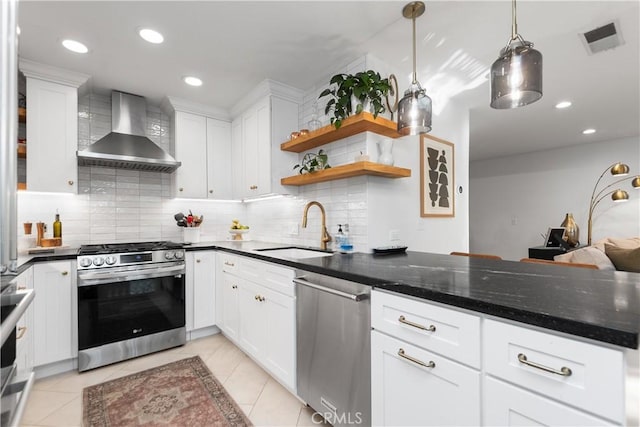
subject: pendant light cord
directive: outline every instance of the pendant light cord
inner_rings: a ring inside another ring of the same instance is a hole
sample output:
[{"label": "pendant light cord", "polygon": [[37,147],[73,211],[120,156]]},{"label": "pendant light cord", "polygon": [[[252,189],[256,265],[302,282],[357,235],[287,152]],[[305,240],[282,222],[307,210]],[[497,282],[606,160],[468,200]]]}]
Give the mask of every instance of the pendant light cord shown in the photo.
[{"label": "pendant light cord", "polygon": [[518,36],[517,27],[517,21],[516,4],[516,0],[512,0],[512,28],[511,41],[515,40]]},{"label": "pendant light cord", "polygon": [[412,17],[413,39],[413,76],[412,83],[413,85],[417,84],[417,74],[416,70],[417,68],[416,61],[417,63],[416,56],[416,26],[415,5],[412,13]]}]

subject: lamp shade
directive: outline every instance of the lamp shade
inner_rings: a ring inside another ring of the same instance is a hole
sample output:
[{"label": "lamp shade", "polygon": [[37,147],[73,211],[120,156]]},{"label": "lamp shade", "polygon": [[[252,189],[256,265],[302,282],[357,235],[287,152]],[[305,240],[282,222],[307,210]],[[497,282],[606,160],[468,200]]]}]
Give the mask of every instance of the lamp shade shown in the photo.
[{"label": "lamp shade", "polygon": [[623,163],[617,163],[611,167],[611,174],[615,176],[623,176],[628,174],[629,172],[629,166]]},{"label": "lamp shade", "polygon": [[640,176],[636,176],[632,181],[632,186],[636,189],[640,190]]},{"label": "lamp shade", "polygon": [[617,190],[613,192],[611,197],[614,202],[623,202],[628,200],[629,199],[629,195],[626,191],[618,189],[619,190]]},{"label": "lamp shade", "polygon": [[491,98],[490,107],[497,109],[509,109],[524,106],[539,100],[542,96],[542,54],[533,48],[533,44],[526,41],[514,41],[501,50],[499,58],[494,62],[491,68]]},{"label": "lamp shade", "polygon": [[425,90],[421,88],[420,84],[416,82],[411,85],[405,92],[404,97],[399,101],[398,108],[398,121],[397,130],[402,135],[416,135],[430,132],[432,127],[432,101],[430,97],[426,95]]}]

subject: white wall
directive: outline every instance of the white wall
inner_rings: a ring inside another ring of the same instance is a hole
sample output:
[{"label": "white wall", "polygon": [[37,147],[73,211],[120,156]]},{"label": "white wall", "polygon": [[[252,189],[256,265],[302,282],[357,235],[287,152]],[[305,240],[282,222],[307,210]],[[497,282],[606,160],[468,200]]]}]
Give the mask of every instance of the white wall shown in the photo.
[{"label": "white wall", "polygon": [[[580,228],[580,242],[586,244],[588,210],[592,190],[599,176],[608,165],[620,161],[630,165],[631,174],[640,174],[640,143],[637,137],[599,143],[595,143],[474,162],[470,163],[470,251],[495,254],[507,259],[516,260],[528,256],[528,247],[542,245],[544,239],[539,235],[546,232],[549,226],[559,226],[567,213],[572,213]],[[628,237],[640,235],[640,192],[633,189],[627,180],[619,185],[630,194],[630,201],[616,205],[608,198],[602,201],[596,209],[593,225],[593,241],[607,237]],[[604,187],[615,180],[608,172],[598,188]]]},{"label": "white wall", "polygon": [[[455,216],[450,218],[421,218],[420,213],[420,140],[418,136],[400,138],[395,140],[393,150],[395,165],[412,169],[412,177],[391,180],[374,177],[369,178],[368,195],[369,247],[405,244],[410,250],[426,252],[447,253],[454,251],[468,251],[468,167],[469,163],[468,110],[450,101],[442,113],[433,117],[433,129],[429,134],[449,141],[454,144],[455,179],[454,184]],[[390,234],[392,230],[397,232],[399,240],[392,240]],[[462,187],[462,193],[458,192],[458,187]]]}]

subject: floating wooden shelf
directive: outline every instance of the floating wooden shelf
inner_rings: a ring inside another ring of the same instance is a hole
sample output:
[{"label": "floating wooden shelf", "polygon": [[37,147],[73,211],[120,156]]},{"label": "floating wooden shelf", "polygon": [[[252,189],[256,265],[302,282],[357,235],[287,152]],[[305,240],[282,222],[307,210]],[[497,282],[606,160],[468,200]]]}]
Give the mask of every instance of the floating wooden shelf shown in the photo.
[{"label": "floating wooden shelf", "polygon": [[20,182],[18,182],[17,187],[18,190],[26,190],[27,188],[27,187],[26,183]]},{"label": "floating wooden shelf", "polygon": [[26,121],[26,109],[24,108],[18,108],[18,121],[22,123],[25,123]]},{"label": "floating wooden shelf", "polygon": [[18,158],[26,158],[27,150],[26,144],[17,143],[17,154]]},{"label": "floating wooden shelf", "polygon": [[281,180],[281,185],[288,185],[299,186],[328,181],[347,178],[364,175],[378,176],[389,178],[402,178],[411,176],[411,170],[409,169],[385,165],[373,162],[363,161],[334,167],[324,170],[311,173],[300,174],[283,178]]},{"label": "floating wooden shelf", "polygon": [[299,153],[320,146],[360,133],[368,131],[392,138],[397,138],[403,136],[397,132],[397,123],[379,116],[374,120],[372,113],[364,112],[357,115],[353,115],[345,119],[339,129],[335,129],[335,125],[328,125],[292,140],[285,142],[281,144],[281,150]]}]

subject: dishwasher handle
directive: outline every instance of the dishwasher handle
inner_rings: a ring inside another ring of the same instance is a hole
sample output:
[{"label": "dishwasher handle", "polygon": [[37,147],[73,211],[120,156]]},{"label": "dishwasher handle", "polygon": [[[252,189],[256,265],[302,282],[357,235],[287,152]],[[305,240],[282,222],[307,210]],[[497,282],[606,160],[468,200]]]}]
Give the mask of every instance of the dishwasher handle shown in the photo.
[{"label": "dishwasher handle", "polygon": [[349,293],[334,289],[321,285],[307,281],[302,277],[293,278],[293,282],[300,285],[309,287],[334,295],[352,300],[357,302],[368,299],[369,295],[368,293],[354,294]]}]

